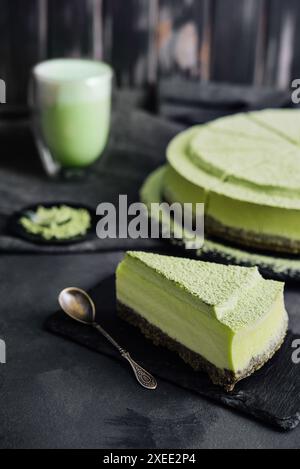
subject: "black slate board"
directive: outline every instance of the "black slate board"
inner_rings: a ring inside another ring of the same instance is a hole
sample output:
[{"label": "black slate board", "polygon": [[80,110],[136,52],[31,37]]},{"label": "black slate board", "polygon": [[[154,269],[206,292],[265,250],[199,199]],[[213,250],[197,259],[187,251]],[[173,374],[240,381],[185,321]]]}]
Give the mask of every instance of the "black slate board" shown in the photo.
[{"label": "black slate board", "polygon": [[[118,318],[116,314],[115,303],[115,287],[114,277],[110,276],[90,292],[99,313],[97,319],[113,336],[121,345],[129,350],[133,358],[156,376],[181,387],[240,411],[280,430],[290,430],[296,427],[300,420],[300,365],[293,364],[291,357],[293,350],[291,344],[295,337],[290,331],[284,345],[276,355],[260,370],[250,377],[237,384],[234,391],[230,393],[226,393],[219,387],[212,384],[204,373],[195,372],[174,353],[160,347],[156,347],[141,334],[139,330]],[[46,328],[53,333],[61,335],[93,350],[118,360],[124,361],[109,343],[93,329],[69,319],[65,314],[59,311],[49,317],[46,322]],[[128,379],[133,379],[130,370],[128,370]],[[158,388],[155,392],[159,392],[159,379]],[[129,365],[124,362],[124,367]]]}]

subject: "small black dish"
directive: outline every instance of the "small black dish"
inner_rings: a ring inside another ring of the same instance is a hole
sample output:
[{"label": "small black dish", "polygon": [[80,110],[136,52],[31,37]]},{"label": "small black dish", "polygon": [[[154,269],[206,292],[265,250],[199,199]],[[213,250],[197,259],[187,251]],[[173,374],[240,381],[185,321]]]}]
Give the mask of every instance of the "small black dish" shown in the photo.
[{"label": "small black dish", "polygon": [[[39,203],[30,205],[25,207],[21,210],[16,212],[9,218],[7,226],[8,232],[15,236],[36,244],[45,245],[69,245],[74,243],[78,243],[94,239],[96,234],[96,223],[97,221],[95,213],[91,208],[83,204],[79,204],[62,201],[57,202],[53,202]],[[20,223],[20,218],[25,215],[29,211],[36,211],[39,206],[42,206],[48,208],[60,206],[65,205],[74,208],[82,208],[88,210],[91,217],[91,225],[85,234],[66,239],[54,239],[46,240],[39,235],[32,234],[26,231]]]}]

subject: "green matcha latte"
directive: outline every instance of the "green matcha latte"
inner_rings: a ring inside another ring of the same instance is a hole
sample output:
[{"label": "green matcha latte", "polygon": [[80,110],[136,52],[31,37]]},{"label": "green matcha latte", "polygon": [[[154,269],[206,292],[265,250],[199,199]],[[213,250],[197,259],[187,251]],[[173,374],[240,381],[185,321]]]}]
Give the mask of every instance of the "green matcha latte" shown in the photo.
[{"label": "green matcha latte", "polygon": [[55,172],[59,167],[66,168],[80,168],[88,166],[96,160],[102,152],[106,144],[109,130],[111,101],[111,89],[112,69],[106,64],[90,60],[72,59],[57,59],[40,63],[33,70],[34,92],[32,96],[36,137],[41,156],[48,172]]}]

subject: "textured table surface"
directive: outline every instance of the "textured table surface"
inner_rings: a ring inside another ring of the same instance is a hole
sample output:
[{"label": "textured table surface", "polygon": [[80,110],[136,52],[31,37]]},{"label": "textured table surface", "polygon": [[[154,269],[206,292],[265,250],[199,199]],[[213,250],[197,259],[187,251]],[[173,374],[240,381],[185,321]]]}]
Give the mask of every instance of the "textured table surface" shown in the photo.
[{"label": "textured table surface", "polygon": [[[226,448],[230,447],[289,448],[299,447],[300,427],[288,433],[277,432],[245,417],[164,382],[160,383],[159,392],[150,393],[140,388],[125,367],[115,361],[53,335],[43,330],[44,319],[57,308],[56,297],[61,288],[73,284],[88,289],[107,276],[121,258],[122,253],[99,253],[95,254],[61,255],[2,255],[0,266],[0,296],[1,302],[0,331],[7,344],[7,363],[0,366],[0,387],[2,404],[0,408],[0,447],[101,447],[124,448],[128,447],[175,448]],[[286,300],[294,331],[300,334],[300,302],[299,287],[291,286],[287,288]]]},{"label": "textured table surface", "polygon": [[[2,404],[0,408],[0,448],[64,447],[161,448],[299,447],[300,427],[289,433],[280,433],[172,385],[161,381],[158,392],[150,393],[138,387],[126,367],[114,361],[47,332],[43,328],[44,321],[57,307],[57,296],[60,290],[69,285],[91,288],[110,274],[122,256],[122,252],[114,250],[117,246],[113,243],[105,247],[111,251],[84,253],[35,253],[1,254],[0,271],[0,335],[7,343],[7,364],[0,364],[0,392]],[[40,196],[41,187],[45,187],[46,199],[57,198],[56,189],[62,197],[69,188],[51,185],[44,179],[31,142],[26,143],[27,136],[18,130],[14,144],[13,134],[5,140],[1,132],[2,151],[0,165],[0,231],[9,211]],[[153,139],[142,113],[126,117],[127,125],[116,127],[117,159],[107,161],[106,176],[115,178],[122,191],[135,183],[136,191],[144,176],[163,161],[163,149],[167,139]],[[300,285],[287,287],[286,299],[293,331],[300,335]],[[84,192],[83,197],[96,202],[99,198],[117,196],[108,183],[108,195],[103,194],[100,183],[97,191]],[[24,250],[22,246],[2,237],[1,251],[8,249]],[[165,124],[151,120],[158,133],[163,131]],[[122,136],[125,132],[132,145],[124,147]],[[127,164],[134,161],[135,175],[130,171]],[[143,124],[143,133],[136,127]],[[167,137],[177,130],[174,126]],[[121,174],[116,162],[123,168]]]}]

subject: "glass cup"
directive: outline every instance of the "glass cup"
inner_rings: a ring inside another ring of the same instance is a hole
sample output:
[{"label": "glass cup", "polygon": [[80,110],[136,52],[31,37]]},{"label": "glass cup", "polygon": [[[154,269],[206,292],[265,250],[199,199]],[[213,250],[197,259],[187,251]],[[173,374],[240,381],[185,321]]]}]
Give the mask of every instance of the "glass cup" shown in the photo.
[{"label": "glass cup", "polygon": [[96,161],[103,151],[107,142],[110,124],[112,78],[113,74],[110,66],[102,62],[82,59],[53,59],[38,64],[33,68],[29,94],[29,100],[32,111],[34,132],[38,149],[44,167],[49,176],[54,176],[62,172],[68,175],[76,174]]}]

